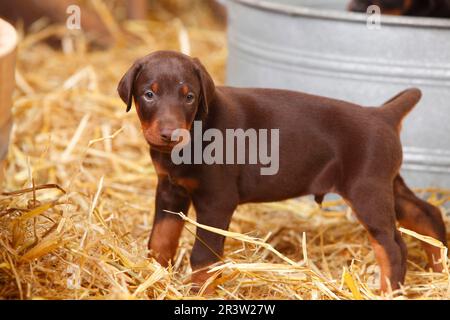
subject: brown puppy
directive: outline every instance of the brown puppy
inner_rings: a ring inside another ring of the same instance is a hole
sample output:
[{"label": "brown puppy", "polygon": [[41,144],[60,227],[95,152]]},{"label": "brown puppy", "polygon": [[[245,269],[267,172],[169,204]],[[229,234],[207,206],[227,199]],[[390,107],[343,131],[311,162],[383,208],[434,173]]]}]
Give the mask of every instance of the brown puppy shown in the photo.
[{"label": "brown puppy", "polygon": [[450,0],[352,0],[348,6],[348,11],[362,12],[366,12],[368,7],[372,5],[377,5],[381,10],[381,14],[397,15],[431,17],[450,18]]},{"label": "brown puppy", "polygon": [[[148,245],[159,262],[166,266],[174,257],[183,225],[183,220],[163,210],[187,213],[190,205],[194,205],[199,223],[227,230],[235,207],[240,203],[274,201],[310,194],[316,195],[317,199],[330,192],[338,193],[346,200],[368,232],[381,268],[381,290],[387,290],[389,281],[394,290],[404,281],[406,269],[406,247],[396,226],[396,220],[408,228],[446,243],[445,227],[439,210],[415,196],[398,175],[402,160],[402,151],[399,134],[402,119],[419,101],[421,94],[418,89],[410,89],[401,93],[379,108],[367,108],[342,101],[285,90],[221,87],[215,87],[213,80],[198,60],[176,52],[159,51],[137,60],[122,78],[118,86],[119,95],[130,110],[133,98],[158,176],[155,221]],[[176,127],[193,131],[193,120],[202,120],[203,130],[215,128],[222,132],[229,128],[279,129],[279,171],[273,175],[261,175],[261,164],[173,164],[171,153],[175,143],[170,138]],[[203,270],[193,274],[193,281],[200,284],[209,277],[204,268],[219,260],[224,248],[224,237],[199,228],[191,257],[192,270]],[[440,259],[440,251],[425,245],[433,270],[442,270],[442,265],[432,262]]]}]

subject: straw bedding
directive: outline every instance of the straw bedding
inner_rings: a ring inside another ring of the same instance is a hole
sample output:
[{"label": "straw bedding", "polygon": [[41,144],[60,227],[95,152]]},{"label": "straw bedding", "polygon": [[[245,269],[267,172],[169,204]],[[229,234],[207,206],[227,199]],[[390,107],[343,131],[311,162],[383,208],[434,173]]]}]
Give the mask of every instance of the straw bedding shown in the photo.
[{"label": "straw bedding", "polygon": [[[0,196],[0,299],[183,299],[200,298],[190,288],[188,259],[194,238],[195,219],[187,222],[175,263],[167,270],[148,258],[146,244],[151,228],[156,177],[135,113],[125,113],[125,107],[116,94],[117,81],[135,59],[157,49],[181,50],[200,58],[213,75],[217,83],[223,83],[226,54],[226,40],[224,31],[185,27],[181,19],[166,17],[164,22],[155,18],[147,22],[123,22],[124,33],[116,33],[117,45],[106,51],[88,51],[85,39],[79,34],[66,39],[63,52],[54,50],[41,41],[47,36],[65,34],[62,27],[41,27],[27,36],[20,42],[17,65],[17,88],[14,99],[15,122],[6,171],[6,191],[18,191]],[[233,219],[225,248],[226,256],[213,271],[222,273],[216,295],[208,298],[240,299],[378,299],[378,269],[364,229],[356,222],[348,208],[341,202],[325,202],[322,209],[308,199],[296,199],[283,202],[240,206]],[[450,272],[437,274],[425,271],[426,258],[417,235],[405,235],[409,251],[408,270],[405,286],[396,299],[450,299]],[[446,211],[443,205],[450,200],[450,191],[436,190],[419,190],[419,194]],[[113,28],[115,21],[106,19]],[[446,218],[447,227],[450,231],[450,220]],[[195,213],[190,211],[189,218],[194,218]]]}]

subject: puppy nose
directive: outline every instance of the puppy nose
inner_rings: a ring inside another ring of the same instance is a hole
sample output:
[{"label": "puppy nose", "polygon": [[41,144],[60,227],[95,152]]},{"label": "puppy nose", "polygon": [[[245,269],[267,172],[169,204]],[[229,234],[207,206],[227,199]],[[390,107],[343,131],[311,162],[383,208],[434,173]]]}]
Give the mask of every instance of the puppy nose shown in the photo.
[{"label": "puppy nose", "polygon": [[162,140],[166,142],[170,142],[171,140],[172,134],[174,130],[175,129],[169,128],[164,128],[160,130],[160,136]]}]

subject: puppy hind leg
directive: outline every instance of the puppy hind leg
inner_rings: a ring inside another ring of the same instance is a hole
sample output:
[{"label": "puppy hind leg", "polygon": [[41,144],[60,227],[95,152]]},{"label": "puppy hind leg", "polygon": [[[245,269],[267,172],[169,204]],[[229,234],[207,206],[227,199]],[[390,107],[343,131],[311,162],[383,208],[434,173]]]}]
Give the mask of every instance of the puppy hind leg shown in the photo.
[{"label": "puppy hind leg", "polygon": [[369,233],[369,239],[375,252],[376,259],[380,267],[381,275],[380,283],[382,292],[387,292],[390,285],[393,290],[397,290],[404,281],[406,270],[406,264],[407,250],[399,231],[397,230],[396,226],[394,204],[394,197],[392,189],[384,184],[374,185],[366,183],[357,186],[353,186],[346,199],[350,204],[358,219],[363,225]]},{"label": "puppy hind leg", "polygon": [[[436,207],[425,201],[417,197],[408,187],[400,175],[395,178],[394,184],[395,206],[397,219],[401,226],[423,235],[432,237],[440,241],[447,247],[446,230],[445,225],[440,210]],[[437,272],[443,271],[443,264],[438,262],[442,259],[440,248],[434,246],[424,242],[420,242],[426,253],[429,261],[428,266]]]}]

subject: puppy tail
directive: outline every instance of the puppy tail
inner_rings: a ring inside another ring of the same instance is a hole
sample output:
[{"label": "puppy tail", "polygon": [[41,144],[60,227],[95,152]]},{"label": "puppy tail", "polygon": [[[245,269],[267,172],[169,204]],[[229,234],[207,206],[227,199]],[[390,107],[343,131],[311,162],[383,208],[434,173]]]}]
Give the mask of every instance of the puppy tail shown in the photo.
[{"label": "puppy tail", "polygon": [[421,98],[422,94],[420,89],[416,88],[411,88],[403,91],[398,94],[383,104],[380,109],[382,115],[384,119],[392,125],[396,127],[399,132],[402,124],[401,123],[403,119],[415,106]]}]

